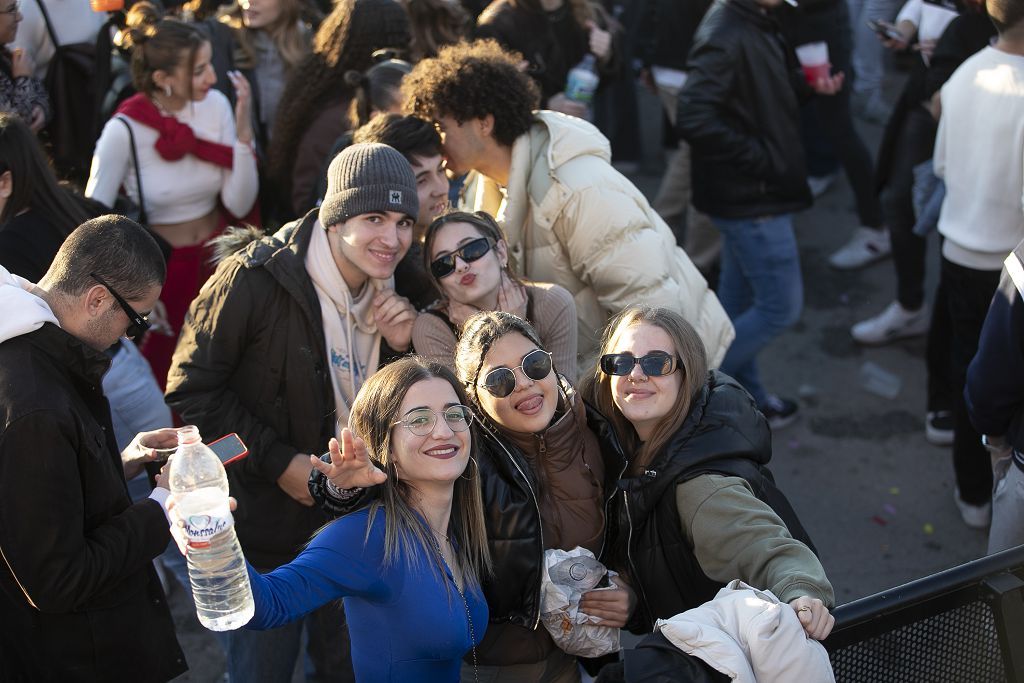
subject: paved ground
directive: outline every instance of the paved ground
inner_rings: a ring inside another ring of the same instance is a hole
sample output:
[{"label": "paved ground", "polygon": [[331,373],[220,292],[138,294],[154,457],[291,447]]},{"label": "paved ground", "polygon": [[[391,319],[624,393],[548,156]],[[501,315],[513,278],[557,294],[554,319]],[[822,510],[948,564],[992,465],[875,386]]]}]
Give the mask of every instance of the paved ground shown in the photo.
[{"label": "paved ground", "polygon": [[[800,421],[775,435],[772,469],[816,543],[840,604],[981,556],[985,547],[985,533],[968,529],[960,520],[952,498],[952,469],[949,450],[928,445],[923,436],[924,388],[923,338],[869,350],[855,345],[848,334],[849,325],[882,309],[894,296],[894,277],[890,260],[856,273],[838,273],[828,268],[825,257],[844,242],[856,223],[851,196],[844,178],[810,210],[797,218],[807,303],[801,321],[763,355],[763,373],[769,388],[781,394],[799,398],[804,413]],[[182,641],[192,670],[178,681],[216,681],[223,675],[223,656],[215,641],[196,621],[192,607],[180,589],[170,595]],[[868,362],[891,374],[900,385],[896,398],[886,399],[862,387],[860,372]],[[650,196],[659,180],[654,174],[636,174],[635,180]],[[863,128],[873,150],[881,131],[876,127]],[[929,276],[934,283],[937,252],[933,243]],[[651,101],[644,102],[649,117]]]}]

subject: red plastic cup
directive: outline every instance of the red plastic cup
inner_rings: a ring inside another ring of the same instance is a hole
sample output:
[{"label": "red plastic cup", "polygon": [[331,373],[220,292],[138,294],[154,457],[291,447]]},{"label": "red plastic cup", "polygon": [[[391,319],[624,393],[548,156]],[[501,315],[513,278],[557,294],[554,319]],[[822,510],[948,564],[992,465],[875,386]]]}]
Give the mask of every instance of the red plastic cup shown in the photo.
[{"label": "red plastic cup", "polygon": [[815,65],[802,65],[802,71],[807,82],[812,86],[816,84],[818,80],[823,78],[828,79],[831,74],[831,64],[826,63]]}]

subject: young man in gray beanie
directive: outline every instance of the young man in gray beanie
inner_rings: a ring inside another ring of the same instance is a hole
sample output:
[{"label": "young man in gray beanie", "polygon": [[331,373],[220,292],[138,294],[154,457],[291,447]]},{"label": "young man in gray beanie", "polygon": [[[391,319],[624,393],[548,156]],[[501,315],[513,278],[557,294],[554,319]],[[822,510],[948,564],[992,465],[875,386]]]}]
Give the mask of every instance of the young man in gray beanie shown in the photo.
[{"label": "young man in gray beanie", "polygon": [[[236,431],[249,447],[249,457],[228,469],[231,492],[238,501],[236,528],[246,556],[262,573],[289,562],[327,517],[313,505],[307,487],[311,454],[323,452],[348,420],[348,409],[360,386],[386,360],[409,349],[415,309],[393,290],[392,274],[409,247],[419,207],[415,175],[404,157],[388,145],[369,143],[350,146],[335,158],[328,169],[328,191],[321,206],[269,237],[250,230],[232,230],[217,241],[221,263],[189,310],[170,370],[166,402],[209,440]],[[296,661],[303,624],[309,629],[309,650],[317,669],[316,680],[353,680],[343,616],[338,606],[327,606],[290,625],[267,632],[241,630],[227,633],[228,668],[232,680],[289,680]]]}]

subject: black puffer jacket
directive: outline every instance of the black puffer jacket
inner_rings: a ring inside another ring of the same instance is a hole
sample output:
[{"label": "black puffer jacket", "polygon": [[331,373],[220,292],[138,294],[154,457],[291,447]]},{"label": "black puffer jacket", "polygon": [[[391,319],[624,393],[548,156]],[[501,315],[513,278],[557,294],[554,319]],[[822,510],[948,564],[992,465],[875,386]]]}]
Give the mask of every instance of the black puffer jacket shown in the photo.
[{"label": "black puffer jacket", "polygon": [[676,486],[704,474],[719,474],[741,477],[749,483],[756,497],[773,509],[786,525],[792,536],[813,549],[811,542],[788,501],[775,485],[773,476],[766,466],[771,457],[771,435],[765,418],[755,407],[752,398],[734,379],[713,370],[683,424],[664,450],[657,455],[641,476],[619,481],[620,490],[612,499],[613,516],[609,520],[606,565],[626,571],[633,579],[640,604],[628,627],[639,632],[649,632],[655,619],[669,617],[711,600],[723,585],[707,577],[702,570],[682,530],[675,495]]},{"label": "black puffer jacket", "polygon": [[692,145],[693,203],[701,211],[716,217],[739,219],[790,213],[809,207],[811,199],[799,129],[798,94],[809,96],[811,92],[800,74],[795,56],[782,38],[777,21],[752,0],[717,0],[700,23],[688,61],[689,77],[679,96],[677,130]]}]

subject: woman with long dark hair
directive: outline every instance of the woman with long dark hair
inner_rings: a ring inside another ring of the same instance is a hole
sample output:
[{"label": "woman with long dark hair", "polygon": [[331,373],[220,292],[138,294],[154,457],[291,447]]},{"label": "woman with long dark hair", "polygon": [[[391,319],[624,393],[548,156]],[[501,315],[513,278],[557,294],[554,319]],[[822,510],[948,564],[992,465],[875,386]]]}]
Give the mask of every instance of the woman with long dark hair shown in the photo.
[{"label": "woman with long dark hair", "polygon": [[349,71],[364,72],[372,66],[374,52],[385,47],[401,51],[410,41],[409,23],[404,8],[394,0],[339,0],[332,11],[321,24],[314,39],[313,52],[296,67],[282,94],[270,146],[268,172],[290,218],[308,212],[318,177],[336,140],[351,126],[346,115],[355,91],[345,78]]}]

